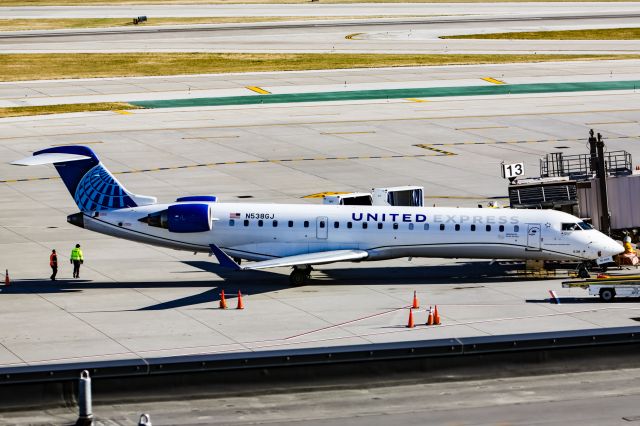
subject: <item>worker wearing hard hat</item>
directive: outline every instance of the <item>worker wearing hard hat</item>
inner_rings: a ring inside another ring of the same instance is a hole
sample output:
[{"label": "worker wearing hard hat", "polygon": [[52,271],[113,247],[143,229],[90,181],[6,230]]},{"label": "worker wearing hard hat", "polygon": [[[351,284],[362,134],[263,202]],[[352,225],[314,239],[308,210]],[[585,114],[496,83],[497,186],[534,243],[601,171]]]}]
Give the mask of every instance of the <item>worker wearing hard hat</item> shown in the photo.
[{"label": "worker wearing hard hat", "polygon": [[624,250],[624,254],[635,254],[635,250],[631,242],[631,238],[628,236],[626,236],[623,241]]},{"label": "worker wearing hard hat", "polygon": [[70,260],[74,267],[73,272],[73,278],[79,278],[80,265],[83,263],[83,254],[81,249],[80,248],[80,244],[76,244],[75,248],[74,249],[73,248],[71,253]]}]

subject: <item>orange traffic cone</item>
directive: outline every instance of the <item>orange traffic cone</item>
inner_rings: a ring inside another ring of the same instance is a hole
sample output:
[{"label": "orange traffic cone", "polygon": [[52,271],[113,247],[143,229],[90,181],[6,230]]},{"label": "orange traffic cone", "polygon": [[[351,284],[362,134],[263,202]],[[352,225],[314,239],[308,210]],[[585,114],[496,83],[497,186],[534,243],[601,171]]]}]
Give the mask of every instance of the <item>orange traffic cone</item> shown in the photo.
[{"label": "orange traffic cone", "polygon": [[414,328],[415,326],[413,315],[413,312],[410,308],[409,313],[409,317],[408,321],[407,328]]},{"label": "orange traffic cone", "polygon": [[219,308],[222,309],[227,309],[227,305],[225,297],[224,289],[222,289],[220,295]]},{"label": "orange traffic cone", "polygon": [[237,304],[237,308],[235,309],[244,309],[244,303],[243,305],[242,295],[240,290],[238,290]]},{"label": "orange traffic cone", "polygon": [[440,320],[440,316],[438,310],[437,305],[435,305],[434,316],[433,314],[434,325],[439,325],[441,324]]},{"label": "orange traffic cone", "polygon": [[414,291],[413,301],[412,305],[412,309],[418,309],[419,307],[419,303],[417,297],[416,291]]},{"label": "orange traffic cone", "polygon": [[8,269],[7,268],[5,275],[5,286],[10,286],[10,279],[8,271]]},{"label": "orange traffic cone", "polygon": [[428,326],[434,325],[434,318],[433,313],[431,307],[429,307],[428,314],[428,316],[426,324]]}]

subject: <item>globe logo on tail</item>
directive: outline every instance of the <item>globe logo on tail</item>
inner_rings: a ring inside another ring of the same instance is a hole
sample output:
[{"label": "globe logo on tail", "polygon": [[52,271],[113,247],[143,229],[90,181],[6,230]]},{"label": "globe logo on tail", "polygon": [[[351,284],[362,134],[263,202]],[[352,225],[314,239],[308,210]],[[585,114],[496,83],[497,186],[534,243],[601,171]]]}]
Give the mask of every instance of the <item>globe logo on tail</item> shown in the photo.
[{"label": "globe logo on tail", "polygon": [[75,193],[74,199],[79,208],[83,211],[96,211],[111,210],[129,207],[134,207],[137,205],[124,190],[119,182],[100,164],[98,164],[87,172],[78,184]]}]

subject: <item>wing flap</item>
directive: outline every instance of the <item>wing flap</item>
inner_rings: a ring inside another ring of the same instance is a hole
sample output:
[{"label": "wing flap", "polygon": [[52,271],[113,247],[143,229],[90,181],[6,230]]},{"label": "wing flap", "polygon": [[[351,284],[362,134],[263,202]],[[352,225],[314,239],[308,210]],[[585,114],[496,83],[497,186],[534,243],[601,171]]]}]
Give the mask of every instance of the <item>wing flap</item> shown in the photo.
[{"label": "wing flap", "polygon": [[306,265],[314,265],[325,264],[343,261],[351,261],[360,260],[368,257],[368,252],[361,250],[337,250],[318,252],[284,257],[251,263],[247,265],[240,266],[217,246],[211,245],[212,252],[216,257],[221,265],[227,267],[239,270],[254,270],[278,267]]}]

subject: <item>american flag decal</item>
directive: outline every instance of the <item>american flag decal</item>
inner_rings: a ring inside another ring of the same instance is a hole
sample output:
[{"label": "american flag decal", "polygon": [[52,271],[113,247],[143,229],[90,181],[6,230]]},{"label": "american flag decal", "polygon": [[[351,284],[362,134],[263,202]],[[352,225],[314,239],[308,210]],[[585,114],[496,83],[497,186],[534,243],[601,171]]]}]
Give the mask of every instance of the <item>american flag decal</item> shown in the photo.
[{"label": "american flag decal", "polygon": [[241,215],[239,214],[241,213],[230,213],[229,218],[232,219],[239,219]]}]

